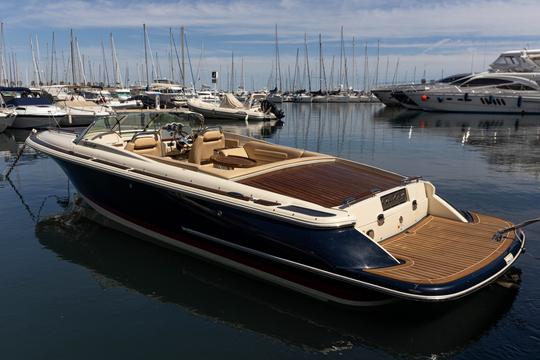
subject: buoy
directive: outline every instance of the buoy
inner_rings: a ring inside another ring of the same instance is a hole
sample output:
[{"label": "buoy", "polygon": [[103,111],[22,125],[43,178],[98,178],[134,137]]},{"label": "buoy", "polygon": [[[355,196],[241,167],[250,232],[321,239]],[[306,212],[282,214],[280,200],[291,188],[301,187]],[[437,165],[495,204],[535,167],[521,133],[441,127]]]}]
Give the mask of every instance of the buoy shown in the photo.
[{"label": "buoy", "polygon": [[429,99],[429,96],[428,96],[424,94],[425,95],[421,95],[421,100],[425,102],[426,101]]}]

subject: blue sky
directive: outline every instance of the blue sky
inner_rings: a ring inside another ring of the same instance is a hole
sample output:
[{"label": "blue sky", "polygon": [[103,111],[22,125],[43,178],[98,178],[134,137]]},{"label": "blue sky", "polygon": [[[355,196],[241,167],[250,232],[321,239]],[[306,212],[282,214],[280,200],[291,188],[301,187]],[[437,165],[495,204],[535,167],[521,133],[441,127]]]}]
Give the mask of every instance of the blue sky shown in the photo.
[{"label": "blue sky", "polygon": [[[399,81],[412,79],[415,67],[418,80],[425,69],[428,78],[439,77],[442,69],[447,74],[485,68],[500,51],[539,47],[540,22],[536,21],[540,10],[540,2],[527,0],[505,1],[460,1],[392,1],[348,1],[334,2],[314,0],[252,1],[236,0],[186,1],[148,0],[142,1],[78,0],[2,1],[0,19],[5,25],[6,51],[16,53],[22,77],[32,77],[29,38],[38,35],[42,68],[46,62],[46,50],[54,30],[56,37],[56,50],[61,64],[61,49],[67,54],[69,28],[73,28],[78,38],[82,55],[96,68],[102,63],[100,41],[104,40],[109,61],[108,35],[112,32],[115,37],[120,63],[123,69],[128,65],[132,81],[137,80],[135,66],[143,62],[142,24],[147,23],[152,51],[159,53],[162,76],[168,76],[168,61],[169,27],[173,28],[177,43],[180,24],[186,27],[194,73],[199,68],[201,82],[208,83],[210,70],[220,70],[224,79],[231,62],[231,51],[235,52],[236,82],[239,82],[240,58],[244,57],[246,86],[266,87],[274,56],[274,25],[278,25],[283,80],[287,77],[289,66],[294,74],[296,49],[300,48],[301,73],[303,65],[303,37],[307,33],[311,68],[318,73],[318,33],[322,34],[326,73],[329,78],[332,55],[336,56],[335,63],[339,63],[340,43],[340,27],[343,25],[349,71],[349,83],[352,84],[352,38],[357,39],[355,84],[361,88],[363,83],[365,41],[369,48],[369,79],[373,83],[376,60],[376,42],[380,41],[379,81],[392,77],[396,62],[399,57]],[[386,61],[390,69],[386,77]]]}]

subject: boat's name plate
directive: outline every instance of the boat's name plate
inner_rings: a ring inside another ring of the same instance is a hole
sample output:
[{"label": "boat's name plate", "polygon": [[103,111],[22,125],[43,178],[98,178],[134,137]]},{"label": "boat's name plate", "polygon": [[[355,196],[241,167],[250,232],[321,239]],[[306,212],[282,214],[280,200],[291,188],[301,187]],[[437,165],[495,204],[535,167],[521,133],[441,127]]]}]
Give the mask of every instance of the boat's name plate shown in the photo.
[{"label": "boat's name plate", "polygon": [[398,205],[406,202],[407,200],[407,193],[405,188],[380,197],[383,210],[385,211]]}]

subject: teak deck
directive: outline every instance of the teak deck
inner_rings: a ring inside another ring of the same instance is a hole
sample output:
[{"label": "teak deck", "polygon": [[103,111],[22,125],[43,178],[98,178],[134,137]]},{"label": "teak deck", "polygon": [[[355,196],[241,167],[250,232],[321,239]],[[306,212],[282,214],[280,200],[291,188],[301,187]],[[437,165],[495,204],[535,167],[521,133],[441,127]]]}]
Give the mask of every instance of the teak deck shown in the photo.
[{"label": "teak deck", "polygon": [[374,168],[338,160],[337,161],[297,166],[256,176],[239,181],[240,183],[284,195],[311,202],[326,207],[333,207],[343,204],[345,199],[350,198],[358,201],[371,196],[373,189],[387,190],[400,185],[403,177]]},{"label": "teak deck", "polygon": [[473,214],[477,221],[473,223],[463,223],[430,215],[413,227],[403,233],[385,240],[381,244],[385,249],[398,259],[406,261],[401,265],[385,268],[366,270],[372,273],[404,281],[425,284],[442,284],[458,279],[474,272],[492,261],[503,253],[510,245],[515,236],[514,232],[509,233],[499,242],[492,239],[495,232],[513,224],[498,218],[485,215]]}]

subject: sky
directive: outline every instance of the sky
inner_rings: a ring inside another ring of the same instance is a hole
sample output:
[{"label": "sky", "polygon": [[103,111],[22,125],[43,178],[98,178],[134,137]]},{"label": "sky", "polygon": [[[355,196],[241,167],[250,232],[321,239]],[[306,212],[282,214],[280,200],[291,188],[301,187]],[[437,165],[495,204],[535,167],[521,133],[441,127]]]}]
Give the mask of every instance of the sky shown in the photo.
[{"label": "sky", "polygon": [[[113,78],[109,33],[114,35],[119,63],[124,79],[127,67],[131,84],[145,80],[144,59],[143,24],[147,25],[150,46],[163,78],[178,77],[178,67],[175,55],[172,75],[169,58],[169,32],[171,28],[178,48],[180,25],[185,27],[192,67],[187,69],[187,82],[210,84],[210,71],[219,71],[221,88],[230,86],[231,57],[234,52],[234,86],[239,85],[242,77],[241,64],[243,59],[243,78],[247,88],[273,87],[275,83],[275,25],[278,33],[282,87],[291,87],[294,78],[295,87],[308,87],[305,71],[304,36],[307,40],[308,57],[312,75],[312,89],[319,89],[319,34],[321,34],[325,76],[328,85],[331,75],[334,83],[338,85],[341,47],[340,30],[343,26],[348,85],[359,89],[377,83],[420,80],[424,74],[430,79],[461,72],[485,70],[501,51],[540,47],[540,22],[536,20],[540,12],[540,2],[528,0],[476,0],[420,1],[374,0],[328,1],[314,0],[250,1],[240,0],[180,1],[158,0],[130,1],[92,0],[0,0],[0,21],[4,23],[5,50],[6,58],[14,53],[21,81],[34,78],[30,38],[39,44],[39,61],[42,77],[49,78],[49,69],[52,33],[55,33],[56,57],[61,77],[65,71],[63,65],[69,55],[69,30],[73,29],[87,68],[87,77],[104,77],[101,44],[103,40],[109,78]],[[294,77],[297,48],[299,53],[298,76]],[[366,72],[365,59],[366,43],[368,51],[368,64]],[[353,36],[356,44],[353,57]],[[379,53],[379,64],[377,73],[377,53]],[[330,69],[334,57],[334,72]]]}]

